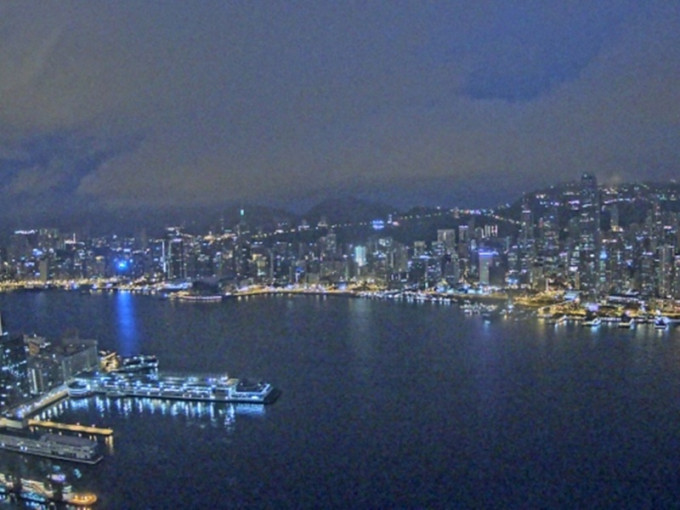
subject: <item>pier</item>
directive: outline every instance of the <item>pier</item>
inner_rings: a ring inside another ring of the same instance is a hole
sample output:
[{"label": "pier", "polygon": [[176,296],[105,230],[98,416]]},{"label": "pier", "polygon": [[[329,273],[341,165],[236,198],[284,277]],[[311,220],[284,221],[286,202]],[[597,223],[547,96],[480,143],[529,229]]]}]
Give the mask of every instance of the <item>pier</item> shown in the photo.
[{"label": "pier", "polygon": [[113,435],[113,429],[91,426],[86,426],[78,424],[70,424],[48,421],[29,419],[28,424],[29,427],[39,427],[49,429],[60,430],[100,436],[109,437]]}]

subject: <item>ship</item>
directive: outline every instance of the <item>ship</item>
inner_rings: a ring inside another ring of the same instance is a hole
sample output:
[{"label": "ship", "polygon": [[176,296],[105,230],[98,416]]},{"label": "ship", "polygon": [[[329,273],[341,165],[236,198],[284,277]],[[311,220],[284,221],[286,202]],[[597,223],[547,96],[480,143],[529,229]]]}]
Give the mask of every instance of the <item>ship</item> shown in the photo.
[{"label": "ship", "polygon": [[158,369],[159,362],[155,355],[135,355],[137,356],[125,357],[121,357],[118,368],[114,371],[121,372],[137,372],[154,371]]},{"label": "ship", "polygon": [[274,402],[281,392],[266,381],[231,378],[227,376],[217,377],[182,377],[154,374],[149,375],[143,374],[115,372],[80,380],[88,385],[92,393],[104,395],[108,397],[138,397],[201,401],[210,402],[267,404]]},{"label": "ship", "polygon": [[211,295],[196,294],[184,293],[178,293],[174,295],[173,294],[173,298],[183,302],[206,303],[217,303],[223,301],[223,296],[219,294]]}]

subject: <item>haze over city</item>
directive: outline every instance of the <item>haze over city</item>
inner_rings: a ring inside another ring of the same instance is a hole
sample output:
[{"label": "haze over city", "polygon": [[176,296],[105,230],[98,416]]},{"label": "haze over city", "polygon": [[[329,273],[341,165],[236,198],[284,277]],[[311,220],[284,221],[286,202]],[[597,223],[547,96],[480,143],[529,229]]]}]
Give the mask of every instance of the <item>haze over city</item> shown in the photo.
[{"label": "haze over city", "polygon": [[673,2],[452,2],[447,3],[341,2],[118,2],[22,2],[0,6],[0,196],[7,205],[0,219],[17,226],[30,219],[150,207],[219,206],[249,202],[302,210],[329,196],[350,195],[405,206],[424,204],[493,206],[529,189],[577,179],[583,172],[596,173],[601,183],[635,180],[670,180],[678,170],[680,101],[677,70],[680,66],[679,7]]}]

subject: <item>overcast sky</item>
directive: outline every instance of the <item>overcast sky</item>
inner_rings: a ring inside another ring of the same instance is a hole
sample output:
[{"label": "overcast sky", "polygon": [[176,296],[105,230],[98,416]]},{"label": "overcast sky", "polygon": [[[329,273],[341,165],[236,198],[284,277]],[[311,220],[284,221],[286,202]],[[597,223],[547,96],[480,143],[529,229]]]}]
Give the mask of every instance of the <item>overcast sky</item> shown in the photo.
[{"label": "overcast sky", "polygon": [[323,198],[335,190],[416,203],[435,202],[450,206],[466,200],[482,200],[578,178],[583,171],[594,172],[601,182],[641,179],[665,180],[677,176],[680,165],[680,2],[666,0],[632,1],[377,1],[117,1],[8,2],[0,4],[0,196],[7,203],[58,205],[89,202],[111,208],[141,204],[203,204],[239,201],[283,203]]}]

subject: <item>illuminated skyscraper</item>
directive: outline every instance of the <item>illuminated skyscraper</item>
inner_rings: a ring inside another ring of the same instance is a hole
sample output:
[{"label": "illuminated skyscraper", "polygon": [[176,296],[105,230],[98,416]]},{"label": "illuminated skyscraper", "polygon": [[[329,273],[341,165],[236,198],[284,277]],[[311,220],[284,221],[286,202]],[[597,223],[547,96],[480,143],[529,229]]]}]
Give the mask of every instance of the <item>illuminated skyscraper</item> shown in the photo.
[{"label": "illuminated skyscraper", "polygon": [[666,298],[671,296],[671,291],[673,279],[673,269],[674,255],[675,255],[673,246],[667,245],[657,247],[658,264],[657,265],[657,280],[656,285],[658,297]]},{"label": "illuminated skyscraper", "polygon": [[579,265],[581,289],[588,291],[597,291],[599,279],[598,275],[599,269],[598,259],[600,252],[600,217],[599,194],[596,177],[592,174],[584,173],[581,179],[579,224],[579,245],[580,261]]},{"label": "illuminated skyscraper", "polygon": [[445,249],[446,253],[451,254],[455,252],[456,244],[456,231],[453,229],[437,229],[437,241],[443,245]]},{"label": "illuminated skyscraper", "polygon": [[490,268],[493,262],[494,257],[495,253],[491,251],[479,251],[479,281],[480,285],[489,285],[490,281]]},{"label": "illuminated skyscraper", "polygon": [[27,349],[22,335],[11,337],[5,329],[1,316],[0,319],[0,410],[4,410],[13,405],[19,403],[29,395],[28,367],[27,366]]}]

